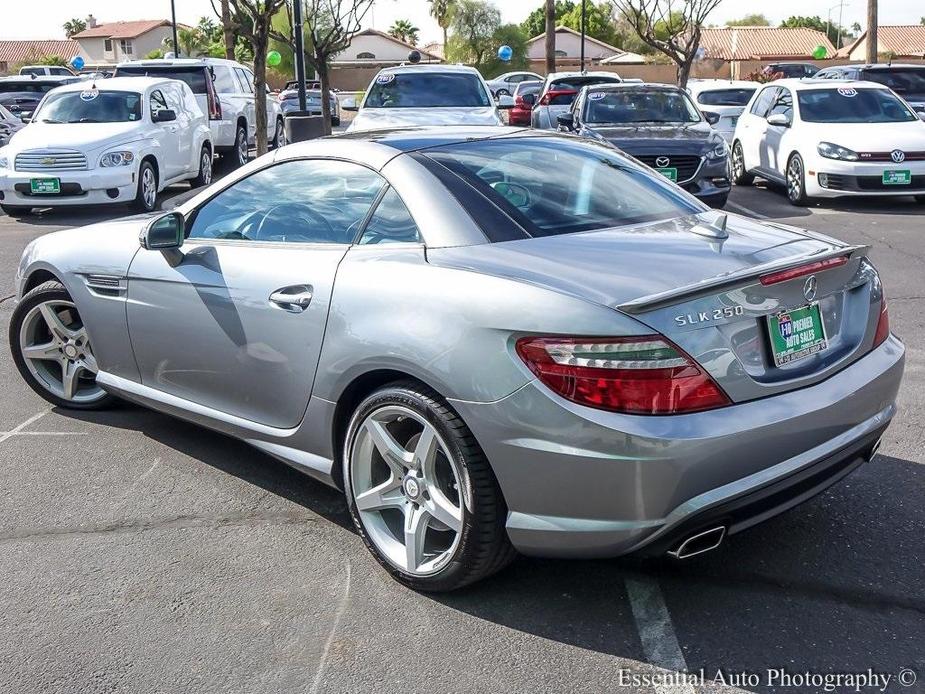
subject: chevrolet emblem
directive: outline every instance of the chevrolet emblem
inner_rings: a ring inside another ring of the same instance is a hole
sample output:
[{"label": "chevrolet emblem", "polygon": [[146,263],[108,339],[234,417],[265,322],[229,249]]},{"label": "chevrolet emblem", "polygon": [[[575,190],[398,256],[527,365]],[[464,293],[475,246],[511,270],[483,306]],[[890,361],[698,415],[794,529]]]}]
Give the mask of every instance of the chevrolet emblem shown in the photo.
[{"label": "chevrolet emblem", "polygon": [[45,158],[41,159],[41,164],[46,165],[53,165],[56,163],[56,159],[53,157],[43,157]]}]

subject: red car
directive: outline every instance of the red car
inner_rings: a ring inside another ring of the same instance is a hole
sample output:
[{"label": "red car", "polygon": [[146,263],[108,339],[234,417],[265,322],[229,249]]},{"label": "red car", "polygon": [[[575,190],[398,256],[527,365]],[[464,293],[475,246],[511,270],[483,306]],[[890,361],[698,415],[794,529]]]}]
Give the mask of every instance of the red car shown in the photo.
[{"label": "red car", "polygon": [[529,127],[531,124],[531,111],[543,83],[539,81],[526,81],[518,84],[514,92],[513,96],[515,103],[513,107],[508,111],[509,117],[508,124],[514,126],[516,125]]}]

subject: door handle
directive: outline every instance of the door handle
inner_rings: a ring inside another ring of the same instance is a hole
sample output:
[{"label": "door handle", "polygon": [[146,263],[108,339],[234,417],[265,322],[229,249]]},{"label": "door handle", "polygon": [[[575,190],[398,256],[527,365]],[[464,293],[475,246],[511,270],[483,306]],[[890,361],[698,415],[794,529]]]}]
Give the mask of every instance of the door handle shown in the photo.
[{"label": "door handle", "polygon": [[296,286],[285,287],[273,292],[269,297],[269,301],[273,304],[281,308],[290,312],[297,313],[304,311],[310,304],[313,297],[312,287],[308,285],[294,285]]}]

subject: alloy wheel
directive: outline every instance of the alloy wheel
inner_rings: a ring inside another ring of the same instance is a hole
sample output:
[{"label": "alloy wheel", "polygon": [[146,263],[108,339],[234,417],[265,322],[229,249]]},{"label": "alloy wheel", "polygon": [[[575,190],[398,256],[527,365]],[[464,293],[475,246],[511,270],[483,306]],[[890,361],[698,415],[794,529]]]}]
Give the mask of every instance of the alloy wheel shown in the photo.
[{"label": "alloy wheel", "polygon": [[460,542],[464,516],[460,482],[462,476],[446,445],[433,425],[413,410],[399,405],[388,405],[371,412],[358,428],[349,459],[351,490],[359,517],[368,536],[378,551],[391,565],[412,576],[426,576],[441,571],[453,557]]},{"label": "alloy wheel", "polygon": [[203,185],[208,186],[212,180],[212,155],[210,150],[204,148],[201,155],[200,169]]},{"label": "alloy wheel", "polygon": [[237,151],[238,161],[240,165],[246,164],[248,160],[248,148],[246,132],[243,128],[240,128],[238,132],[238,140]]},{"label": "alloy wheel", "polygon": [[92,351],[87,333],[73,302],[61,300],[49,300],[33,307],[24,318],[20,330],[20,350],[29,371],[50,393],[64,400],[77,403],[91,403],[108,396],[96,383],[95,378],[99,370]]},{"label": "alloy wheel", "polygon": [[736,178],[739,178],[744,175],[744,165],[742,149],[740,144],[736,143],[733,149],[733,153],[732,157],[733,163],[733,173]]},{"label": "alloy wheel", "polygon": [[157,193],[156,186],[156,181],[153,170],[149,167],[143,169],[141,183],[143,200],[146,208],[150,210],[154,209],[156,202],[156,197]]},{"label": "alloy wheel", "polygon": [[797,157],[793,157],[788,164],[787,173],[787,190],[788,198],[792,201],[797,201],[802,198],[803,174],[801,160]]}]

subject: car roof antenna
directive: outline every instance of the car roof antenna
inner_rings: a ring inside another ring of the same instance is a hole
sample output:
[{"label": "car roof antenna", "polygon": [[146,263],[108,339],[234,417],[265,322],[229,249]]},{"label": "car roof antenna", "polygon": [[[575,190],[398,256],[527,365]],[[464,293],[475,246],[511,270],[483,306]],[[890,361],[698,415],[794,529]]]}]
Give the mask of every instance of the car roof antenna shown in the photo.
[{"label": "car roof antenna", "polygon": [[728,233],[727,228],[728,216],[725,212],[721,212],[716,214],[710,222],[706,223],[699,221],[699,214],[698,217],[698,222],[690,228],[691,232],[698,235],[713,239],[728,239]]}]

